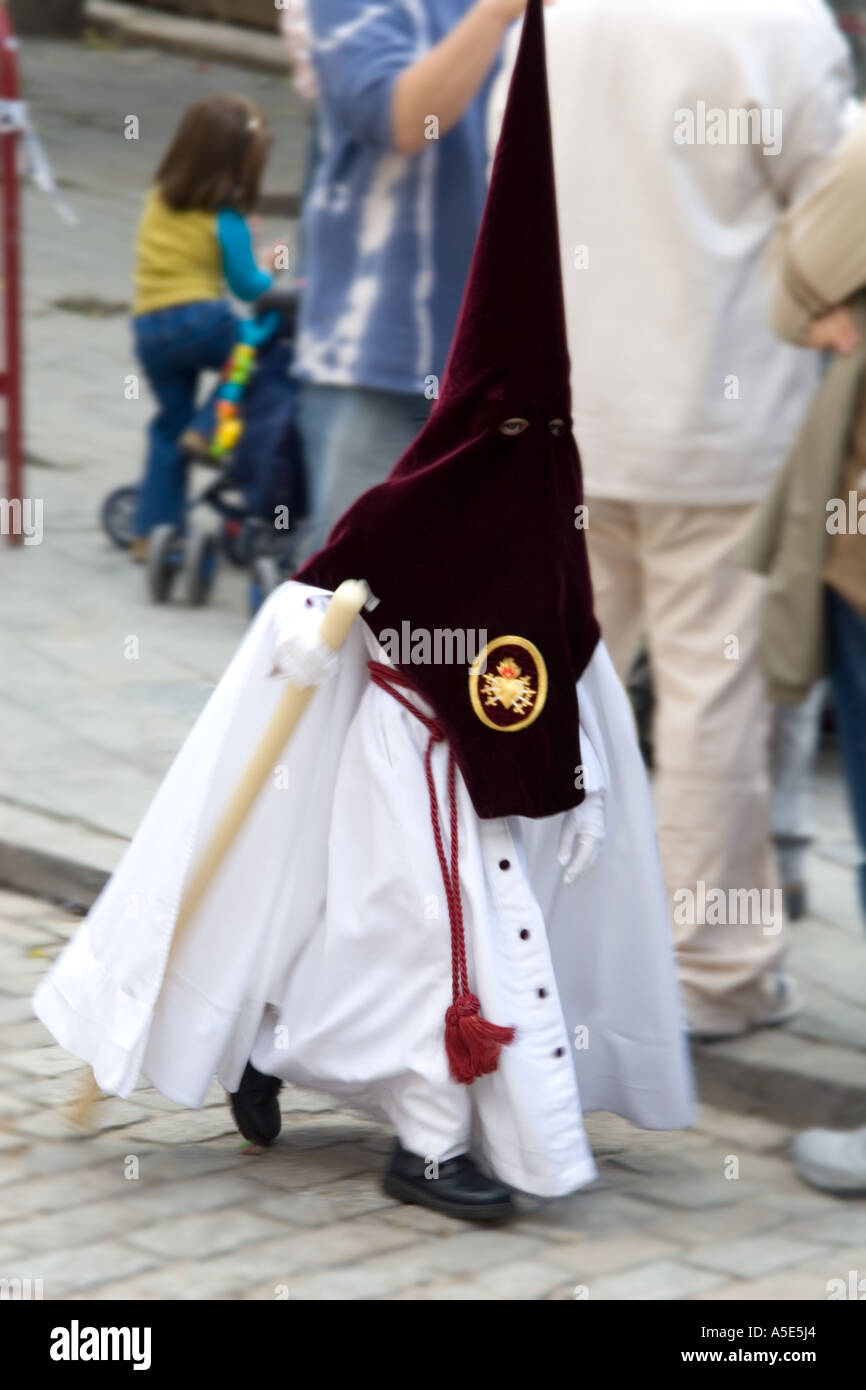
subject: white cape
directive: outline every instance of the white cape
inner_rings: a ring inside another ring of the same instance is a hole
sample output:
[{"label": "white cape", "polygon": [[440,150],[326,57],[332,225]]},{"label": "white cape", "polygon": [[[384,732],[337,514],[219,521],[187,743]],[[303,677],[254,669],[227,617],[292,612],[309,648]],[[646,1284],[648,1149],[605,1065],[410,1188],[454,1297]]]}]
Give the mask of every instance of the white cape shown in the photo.
[{"label": "white cape", "polygon": [[[214,1074],[233,1091],[250,1056],[260,1069],[320,1089],[392,1122],[407,1149],[444,1158],[466,1146],[471,1119],[473,1149],[502,1180],[539,1195],[559,1196],[596,1175],[581,1123],[582,1110],[610,1109],[647,1128],[680,1128],[693,1118],[692,1083],[681,1026],[667,904],[657,856],[649,791],[627,700],[601,643],[578,686],[583,732],[592,742],[606,781],[606,837],[596,862],[576,883],[565,886],[557,856],[562,819],[478,821],[459,776],[461,882],[471,983],[489,1020],[517,1027],[516,1041],[502,1051],[498,1071],[465,1088],[449,1080],[442,1041],[444,1012],[450,1000],[450,937],[422,767],[426,734],[419,721],[368,680],[367,625],[357,621],[342,651],[339,672],[315,693],[291,742],[169,963],[168,954],[184,883],[283,689],[271,672],[276,636],[316,591],[289,582],[266,603],[183,746],[114,875],[35,996],[36,1013],[62,1046],[91,1065],[101,1089],[126,1097],[142,1075],[174,1101],[199,1106]],[[433,756],[444,826],[444,745]]]}]

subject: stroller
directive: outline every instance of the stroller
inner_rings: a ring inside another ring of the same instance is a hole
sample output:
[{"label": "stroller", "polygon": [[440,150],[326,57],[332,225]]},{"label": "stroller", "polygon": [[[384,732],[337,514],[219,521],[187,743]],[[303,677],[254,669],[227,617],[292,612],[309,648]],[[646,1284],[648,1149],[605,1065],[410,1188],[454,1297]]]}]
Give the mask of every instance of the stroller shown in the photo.
[{"label": "stroller", "polygon": [[[255,303],[255,316],[244,323],[217,389],[203,406],[180,441],[192,459],[219,471],[186,505],[181,523],[161,525],[150,533],[146,574],[148,589],[153,602],[167,602],[180,581],[182,596],[190,605],[199,606],[209,601],[221,554],[250,573],[249,606],[252,613],[284,574],[292,572],[299,534],[294,527],[306,514],[304,471],[296,423],[296,387],[289,373],[293,360],[297,289],[271,289]],[[103,503],[100,521],[113,542],[124,549],[129,543],[139,488],[130,484],[112,491]]]}]

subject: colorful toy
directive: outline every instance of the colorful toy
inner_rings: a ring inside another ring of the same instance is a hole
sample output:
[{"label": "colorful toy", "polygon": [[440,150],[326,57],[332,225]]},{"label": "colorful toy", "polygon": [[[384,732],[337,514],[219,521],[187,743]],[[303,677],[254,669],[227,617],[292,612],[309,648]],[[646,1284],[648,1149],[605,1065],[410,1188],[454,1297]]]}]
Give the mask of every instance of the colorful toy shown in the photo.
[{"label": "colorful toy", "polygon": [[240,406],[245,391],[255,369],[257,353],[256,347],[242,337],[233,348],[223,372],[216,399],[216,422],[209,446],[209,453],[216,458],[222,458],[235,449],[243,433],[243,423]]}]

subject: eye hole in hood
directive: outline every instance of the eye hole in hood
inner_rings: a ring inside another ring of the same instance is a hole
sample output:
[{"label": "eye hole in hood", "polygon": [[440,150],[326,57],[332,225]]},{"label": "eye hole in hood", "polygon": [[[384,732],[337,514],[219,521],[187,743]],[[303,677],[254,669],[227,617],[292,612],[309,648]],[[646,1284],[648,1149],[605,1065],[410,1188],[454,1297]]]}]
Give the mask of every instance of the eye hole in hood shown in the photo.
[{"label": "eye hole in hood", "polygon": [[519,435],[529,428],[529,421],[522,417],[511,417],[498,425],[499,432],[511,437]]}]

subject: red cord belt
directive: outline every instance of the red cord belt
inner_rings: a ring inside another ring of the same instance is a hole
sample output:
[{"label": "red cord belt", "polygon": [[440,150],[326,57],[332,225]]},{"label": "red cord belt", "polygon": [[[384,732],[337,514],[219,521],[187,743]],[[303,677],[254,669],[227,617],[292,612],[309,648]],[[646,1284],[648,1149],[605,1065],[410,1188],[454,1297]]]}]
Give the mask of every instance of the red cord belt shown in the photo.
[{"label": "red cord belt", "polygon": [[427,715],[402,692],[406,689],[417,695],[414,685],[400,670],[371,660],[368,665],[372,681],[395,699],[424,725],[429,734],[424,763],[430,806],[430,817],[443,884],[450,925],[452,970],[452,1003],[445,1014],[445,1046],[452,1078],[462,1084],[469,1085],[478,1077],[496,1070],[501,1047],[513,1042],[515,1030],[490,1023],[481,1016],[479,1000],[469,987],[462,905],[459,878],[459,847],[455,757],[452,746],[448,748],[447,788],[449,809],[450,865],[447,860],[442,836],[432,764],[432,753],[436,744],[445,740],[445,729],[436,717]]}]

